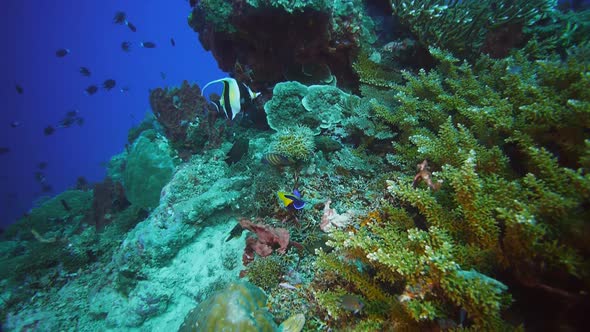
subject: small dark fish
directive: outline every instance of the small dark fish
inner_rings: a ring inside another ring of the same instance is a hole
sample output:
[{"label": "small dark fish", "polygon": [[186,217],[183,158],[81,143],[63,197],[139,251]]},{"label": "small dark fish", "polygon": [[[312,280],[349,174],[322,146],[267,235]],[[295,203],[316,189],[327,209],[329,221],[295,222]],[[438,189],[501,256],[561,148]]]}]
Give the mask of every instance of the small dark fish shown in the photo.
[{"label": "small dark fish", "polygon": [[227,154],[226,157],[225,161],[230,165],[234,164],[238,162],[242,159],[242,157],[248,153],[249,147],[249,140],[246,138],[241,138],[236,140],[236,141],[232,147]]},{"label": "small dark fish", "polygon": [[356,314],[357,313],[361,312],[364,306],[364,304],[358,296],[346,294],[340,297],[340,304],[342,308],[348,311],[350,311]]},{"label": "small dark fish", "polygon": [[19,84],[16,84],[15,87],[18,94],[23,94],[24,90]]},{"label": "small dark fish", "polygon": [[160,75],[163,80],[167,79],[166,78],[166,73],[164,72],[160,72]]},{"label": "small dark fish", "polygon": [[44,134],[45,136],[49,136],[53,134],[55,132],[55,128],[52,126],[46,126],[48,127],[44,128]]},{"label": "small dark fish", "polygon": [[52,186],[48,184],[43,184],[41,188],[41,191],[44,193],[52,192],[53,190]]},{"label": "small dark fish", "polygon": [[281,154],[277,153],[267,153],[261,159],[262,163],[280,167],[281,166],[287,166],[295,164],[295,161]]},{"label": "small dark fish", "polygon": [[76,120],[76,124],[81,127],[84,123],[84,118],[80,117],[78,117],[74,120]]},{"label": "small dark fish", "polygon": [[37,164],[37,168],[41,170],[47,169],[45,168],[49,165],[48,164],[47,162],[40,162]]},{"label": "small dark fish", "polygon": [[71,207],[68,204],[64,199],[61,199],[60,201],[62,205],[66,211],[71,211]]},{"label": "small dark fish", "polygon": [[240,237],[244,230],[242,226],[238,223],[230,232],[229,236],[228,237],[225,241],[226,242],[230,241],[231,239]]},{"label": "small dark fish", "polygon": [[85,89],[85,94],[90,96],[91,95],[95,94],[98,91],[98,87],[95,85],[91,85]]},{"label": "small dark fish", "polygon": [[11,151],[11,149],[7,147],[0,147],[0,154],[5,154]]},{"label": "small dark fish", "polygon": [[114,16],[113,21],[116,24],[122,24],[126,22],[126,13],[122,11],[117,11]]},{"label": "small dark fish", "polygon": [[10,126],[13,128],[17,128],[22,126],[22,122],[18,121],[15,121],[11,122]]},{"label": "small dark fish", "polygon": [[127,21],[125,23],[129,29],[133,32],[136,32],[137,30],[136,28],[131,22]]},{"label": "small dark fish", "polygon": [[89,188],[89,184],[85,177],[81,176],[79,176],[76,181],[76,189],[79,190],[88,190]]},{"label": "small dark fish", "polygon": [[152,42],[147,41],[145,42],[140,43],[140,46],[144,48],[155,48],[156,46],[156,44]]},{"label": "small dark fish", "polygon": [[64,57],[70,53],[70,50],[68,49],[60,49],[55,52],[56,56],[62,58],[60,57]]},{"label": "small dark fish", "polygon": [[121,43],[121,48],[124,52],[128,52],[130,51],[131,43],[127,41],[125,41]]},{"label": "small dark fish", "polygon": [[74,110],[71,110],[66,113],[66,117],[76,117],[78,115],[79,111],[76,109],[72,109]]},{"label": "small dark fish", "polygon": [[173,47],[175,47],[176,44],[174,38],[170,38],[170,42]]},{"label": "small dark fish", "polygon": [[121,93],[127,93],[129,91],[129,87],[125,86],[123,87],[121,87],[120,90]]},{"label": "small dark fish", "polygon": [[44,183],[46,180],[45,176],[43,172],[38,171],[34,173],[35,180],[40,183]]},{"label": "small dark fish", "polygon": [[64,128],[68,128],[73,125],[76,121],[76,118],[68,117],[67,117],[63,119],[59,122],[59,127]]},{"label": "small dark fish", "polygon": [[116,81],[112,79],[108,79],[104,81],[102,86],[105,90],[110,91],[116,85]]},{"label": "small dark fish", "polygon": [[91,74],[90,70],[86,67],[80,67],[79,70],[80,74],[87,77],[91,76]]}]

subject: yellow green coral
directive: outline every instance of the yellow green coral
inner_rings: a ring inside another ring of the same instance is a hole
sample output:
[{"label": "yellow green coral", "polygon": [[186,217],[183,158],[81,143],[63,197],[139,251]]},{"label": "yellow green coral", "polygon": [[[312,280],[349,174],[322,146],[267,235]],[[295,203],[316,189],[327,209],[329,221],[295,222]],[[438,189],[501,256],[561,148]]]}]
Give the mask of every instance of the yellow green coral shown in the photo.
[{"label": "yellow green coral", "polygon": [[[510,294],[496,273],[502,271],[510,275],[511,281],[533,287],[550,287],[562,291],[559,284],[547,276],[559,276],[560,280],[577,280],[579,285],[589,285],[590,269],[583,259],[590,251],[583,239],[588,236],[587,221],[590,215],[584,207],[590,196],[590,178],[588,174],[589,146],[585,133],[590,129],[590,65],[582,50],[570,49],[565,59],[552,58],[542,61],[529,61],[520,52],[504,60],[492,60],[484,56],[472,64],[460,61],[447,52],[431,47],[430,52],[439,63],[435,70],[403,73],[406,83],[389,92],[396,98],[378,98],[382,93],[365,87],[360,90],[374,98],[373,111],[397,131],[392,160],[402,170],[389,177],[387,198],[394,206],[383,205],[380,222],[365,221],[375,218],[364,217],[349,230],[332,232],[334,252],[328,254],[320,253],[317,266],[340,275],[339,287],[349,289],[386,309],[384,314],[369,305],[365,313],[376,322],[418,327],[431,322],[456,316],[460,310],[465,310],[475,329],[504,330],[511,328],[500,317],[510,303]],[[413,185],[414,165],[426,158],[431,166],[433,180],[443,182],[438,191],[418,183]]]},{"label": "yellow green coral", "polygon": [[295,126],[282,128],[272,136],[273,141],[270,148],[271,151],[282,155],[293,160],[306,161],[310,159],[315,150],[314,134],[312,130],[306,126],[294,125]]}]

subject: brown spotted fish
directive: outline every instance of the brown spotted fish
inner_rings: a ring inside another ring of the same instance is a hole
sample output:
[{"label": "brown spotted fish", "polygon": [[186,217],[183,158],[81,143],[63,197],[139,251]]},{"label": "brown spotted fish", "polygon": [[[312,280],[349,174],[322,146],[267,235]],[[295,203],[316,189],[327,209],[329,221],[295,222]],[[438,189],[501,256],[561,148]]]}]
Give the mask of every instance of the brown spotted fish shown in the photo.
[{"label": "brown spotted fish", "polygon": [[364,306],[364,304],[358,296],[346,294],[340,297],[340,304],[342,308],[355,314],[361,312]]}]

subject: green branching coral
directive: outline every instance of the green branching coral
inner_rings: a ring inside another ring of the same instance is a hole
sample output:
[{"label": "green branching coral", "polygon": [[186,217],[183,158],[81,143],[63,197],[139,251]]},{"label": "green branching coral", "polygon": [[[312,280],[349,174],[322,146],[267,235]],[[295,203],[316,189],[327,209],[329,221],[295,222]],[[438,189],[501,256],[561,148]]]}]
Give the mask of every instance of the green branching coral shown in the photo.
[{"label": "green branching coral", "polygon": [[429,47],[433,46],[451,50],[454,54],[463,56],[474,54],[481,48],[488,32],[495,28],[509,24],[529,26],[546,16],[557,4],[556,0],[489,1],[450,1],[438,0],[434,1],[418,0],[411,1],[393,0],[391,3],[393,12],[405,26],[409,28],[423,45]]},{"label": "green branching coral", "polygon": [[[413,326],[417,323],[451,316],[462,307],[478,328],[497,329],[505,326],[500,317],[500,312],[509,302],[510,298],[506,293],[506,286],[500,282],[473,270],[466,271],[458,264],[455,256],[456,244],[448,233],[438,227],[432,226],[428,232],[415,229],[405,230],[391,224],[371,224],[357,233],[336,232],[332,234],[334,239],[331,243],[339,252],[346,253],[348,260],[353,258],[362,261],[363,270],[372,271],[374,281],[369,281],[355,268],[347,267],[345,262],[333,254],[321,254],[318,263],[322,268],[332,268],[350,282],[372,303],[367,309],[367,314],[378,316],[394,325],[389,327]],[[382,313],[374,308],[385,308]]]},{"label": "green branching coral", "polygon": [[396,77],[396,74],[374,61],[365,53],[362,53],[357,56],[355,62],[351,65],[359,77],[359,82],[361,83],[383,88],[394,88],[401,77]]},{"label": "green branching coral", "polygon": [[[582,260],[590,251],[583,239],[588,236],[587,221],[590,215],[585,206],[590,197],[589,152],[587,134],[590,129],[590,69],[584,46],[568,50],[566,58],[530,62],[520,52],[504,60],[492,60],[484,56],[471,65],[433,47],[429,51],[440,63],[434,71],[403,74],[407,83],[396,88],[395,98],[379,98],[380,92],[364,87],[362,91],[377,100],[373,106],[378,116],[396,129],[398,134],[393,145],[395,155],[387,158],[404,171],[389,177],[388,188],[394,207],[380,208],[384,220],[363,221],[347,232],[332,232],[334,253],[319,255],[318,266],[339,274],[338,287],[353,291],[367,299],[368,303],[379,303],[395,315],[374,311],[369,304],[365,313],[375,322],[391,322],[396,326],[420,326],[428,321],[455,317],[462,307],[475,329],[502,330],[509,328],[499,315],[510,303],[508,289],[499,277],[509,273],[511,286],[553,290],[563,295],[571,292],[562,285],[576,279],[576,292],[587,291],[590,274],[589,265]],[[443,182],[439,189],[413,181],[415,164],[427,159],[431,167],[430,180]],[[320,288],[320,296],[330,306],[325,289]]]},{"label": "green branching coral", "polygon": [[[506,146],[505,137],[512,137],[512,141],[522,134],[543,145],[549,146],[572,166],[583,149],[583,131],[590,126],[590,119],[587,112],[589,105],[587,92],[590,87],[587,61],[571,55],[566,62],[555,60],[530,62],[520,56],[498,61],[483,57],[473,66],[463,63],[436,48],[431,50],[431,54],[441,62],[437,70],[427,73],[423,71],[416,76],[404,73],[408,83],[400,88],[396,95],[397,101],[387,120],[401,128],[401,143],[410,138],[418,148],[419,154],[408,160],[422,159],[427,156],[443,164],[451,161],[444,160],[442,154],[446,152],[449,157],[458,152],[461,157],[452,164],[458,165],[459,159],[465,159],[468,150],[475,149],[482,164],[489,165],[489,161],[496,159],[494,172],[506,167],[498,151],[484,152]],[[433,136],[440,128],[444,129],[440,136],[449,141],[438,148],[434,147]],[[395,149],[405,150],[400,142]],[[449,115],[451,117],[454,129],[449,125]],[[473,143],[483,146],[478,150]]]},{"label": "green branching coral", "polygon": [[587,37],[590,33],[590,11],[586,10],[582,11],[577,11],[571,10],[564,12],[560,10],[554,10],[548,13],[549,17],[540,24],[536,24],[523,30],[532,37],[529,42],[525,45],[524,49],[528,57],[532,59],[542,59],[561,50],[567,49],[576,46],[583,46],[587,47],[589,43]]}]

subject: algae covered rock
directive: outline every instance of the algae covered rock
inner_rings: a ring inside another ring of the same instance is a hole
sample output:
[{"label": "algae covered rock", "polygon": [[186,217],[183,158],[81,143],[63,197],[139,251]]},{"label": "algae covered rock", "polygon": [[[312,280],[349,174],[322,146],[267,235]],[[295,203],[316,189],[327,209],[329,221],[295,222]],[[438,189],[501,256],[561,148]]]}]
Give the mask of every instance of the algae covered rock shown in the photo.
[{"label": "algae covered rock", "polygon": [[221,290],[200,304],[189,312],[178,332],[207,331],[246,332],[300,332],[305,324],[305,318],[303,314],[296,314],[290,317],[279,326],[275,323],[271,314],[266,308],[266,295],[257,287],[247,282],[236,282]]},{"label": "algae covered rock", "polygon": [[151,129],[143,133],[133,144],[129,152],[123,175],[124,186],[126,190],[127,198],[133,205],[144,208],[153,208],[158,204],[160,196],[160,192],[166,183],[170,180],[175,169],[175,161],[173,157],[171,149],[166,138],[156,134]]},{"label": "algae covered rock", "polygon": [[189,312],[179,330],[180,332],[199,331],[213,331],[242,332],[277,331],[279,327],[274,323],[272,315],[265,309],[266,299],[266,295],[257,287],[247,282],[231,283],[226,289],[220,291],[208,299],[201,303],[195,308]]},{"label": "algae covered rock", "polygon": [[4,235],[6,238],[10,238],[19,233],[26,234],[26,238],[33,238],[29,231],[34,230],[42,234],[51,231],[59,230],[65,221],[71,220],[75,218],[81,218],[89,212],[92,206],[93,193],[91,191],[73,190],[67,190],[54,197],[44,200],[40,200],[35,203],[36,206],[24,217],[16,223],[8,227]]}]

